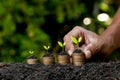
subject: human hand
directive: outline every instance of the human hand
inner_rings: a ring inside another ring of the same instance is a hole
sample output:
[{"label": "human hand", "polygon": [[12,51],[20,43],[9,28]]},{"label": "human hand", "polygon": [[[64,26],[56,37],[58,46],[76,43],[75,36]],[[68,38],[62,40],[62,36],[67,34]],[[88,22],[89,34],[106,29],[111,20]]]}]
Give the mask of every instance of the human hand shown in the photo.
[{"label": "human hand", "polygon": [[[93,32],[87,30],[79,26],[74,27],[70,32],[69,32],[64,36],[64,40],[66,43],[66,52],[67,50],[69,54],[72,55],[73,50],[74,52],[75,46],[70,38],[72,36],[77,37],[75,38],[79,38],[81,36],[83,39],[81,47],[80,45],[81,51],[82,49],[85,54],[86,59],[89,59],[94,55],[98,53],[106,55],[108,55],[108,53],[109,53],[113,50],[109,50],[108,46],[109,48],[109,43],[105,43],[107,42],[102,37],[98,35]],[[106,47],[108,48],[105,48]]]}]

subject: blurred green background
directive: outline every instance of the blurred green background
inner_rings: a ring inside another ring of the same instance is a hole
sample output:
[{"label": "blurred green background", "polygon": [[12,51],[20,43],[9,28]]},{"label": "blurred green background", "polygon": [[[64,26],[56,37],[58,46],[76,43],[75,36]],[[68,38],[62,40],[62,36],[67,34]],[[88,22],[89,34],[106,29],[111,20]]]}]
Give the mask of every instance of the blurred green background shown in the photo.
[{"label": "blurred green background", "polygon": [[107,27],[110,23],[118,7],[118,3],[117,0],[0,0],[0,62],[4,61],[7,62],[20,62],[25,61],[25,60],[30,54],[27,52],[30,50],[34,50],[36,55],[40,58],[45,51],[44,50],[43,45],[50,45],[51,47],[50,51],[54,53],[58,53],[60,49],[57,43],[58,40],[62,40],[64,35],[69,31],[76,25],[80,25],[86,28],[99,34],[101,34]]}]

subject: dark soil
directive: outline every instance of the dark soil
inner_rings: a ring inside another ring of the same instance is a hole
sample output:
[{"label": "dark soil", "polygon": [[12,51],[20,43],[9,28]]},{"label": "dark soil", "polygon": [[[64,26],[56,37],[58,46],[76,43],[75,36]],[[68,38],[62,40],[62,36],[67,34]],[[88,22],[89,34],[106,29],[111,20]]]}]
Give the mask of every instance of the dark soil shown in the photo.
[{"label": "dark soil", "polygon": [[51,52],[47,52],[42,56],[45,57],[53,57],[53,54]]},{"label": "dark soil", "polygon": [[118,62],[102,62],[98,63],[96,62],[86,63],[86,64],[79,67],[76,67],[71,64],[67,65],[53,64],[55,65],[46,66],[40,63],[38,64],[34,64],[32,65],[24,63],[8,63],[10,64],[6,63],[0,63],[0,80],[120,80],[120,61],[116,61]]},{"label": "dark soil", "polygon": [[80,49],[76,49],[72,52],[75,53],[85,53]]},{"label": "dark soil", "polygon": [[58,55],[67,55],[69,54],[65,51],[61,51]]},{"label": "dark soil", "polygon": [[29,59],[39,59],[34,55],[32,55],[27,58]]}]

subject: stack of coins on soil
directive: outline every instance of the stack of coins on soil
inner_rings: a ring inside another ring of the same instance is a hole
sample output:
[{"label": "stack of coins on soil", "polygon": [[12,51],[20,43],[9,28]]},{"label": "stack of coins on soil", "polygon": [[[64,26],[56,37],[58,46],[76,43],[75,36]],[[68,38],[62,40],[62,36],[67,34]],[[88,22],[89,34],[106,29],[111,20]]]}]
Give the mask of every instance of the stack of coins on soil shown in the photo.
[{"label": "stack of coins on soil", "polygon": [[46,52],[45,55],[44,55],[42,60],[44,65],[50,65],[54,64],[54,57],[52,53],[50,52]]},{"label": "stack of coins on soil", "polygon": [[84,64],[85,62],[85,54],[80,50],[75,50],[72,55],[72,62],[74,66],[80,66]]},{"label": "stack of coins on soil", "polygon": [[64,65],[65,65],[70,63],[70,56],[68,55],[58,55],[58,63]]},{"label": "stack of coins on soil", "polygon": [[46,65],[50,65],[54,64],[54,58],[50,56],[45,56],[47,57],[43,57],[43,64]]},{"label": "stack of coins on soil", "polygon": [[36,64],[40,61],[37,59],[27,59],[27,63],[30,64]]}]

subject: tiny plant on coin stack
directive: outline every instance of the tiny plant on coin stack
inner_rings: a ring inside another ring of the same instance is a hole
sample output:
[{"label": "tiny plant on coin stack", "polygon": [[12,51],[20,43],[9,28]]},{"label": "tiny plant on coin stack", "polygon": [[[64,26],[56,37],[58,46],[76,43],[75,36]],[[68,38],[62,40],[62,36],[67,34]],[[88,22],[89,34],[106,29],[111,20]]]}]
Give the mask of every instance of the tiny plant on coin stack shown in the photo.
[{"label": "tiny plant on coin stack", "polygon": [[76,37],[72,36],[71,35],[71,39],[74,44],[75,44],[76,48],[73,52],[72,57],[72,61],[73,65],[78,66],[80,66],[84,64],[85,62],[85,56],[84,52],[80,49],[79,44],[82,40],[82,37],[80,37],[77,39]]},{"label": "tiny plant on coin stack", "polygon": [[58,63],[62,65],[65,65],[70,63],[70,57],[66,51],[65,52],[65,47],[66,43],[64,41],[63,43],[59,41],[58,40],[58,44],[62,49],[62,51],[58,54],[57,59],[58,57]]},{"label": "tiny plant on coin stack", "polygon": [[29,54],[32,55],[28,57],[27,62],[29,64],[36,64],[40,61],[39,60],[34,54],[34,51],[29,51]]},{"label": "tiny plant on coin stack", "polygon": [[45,45],[43,46],[46,51],[47,52],[43,55],[43,59],[42,60],[44,65],[50,65],[54,64],[54,58],[52,53],[50,51],[49,53],[50,46],[47,46]]}]

